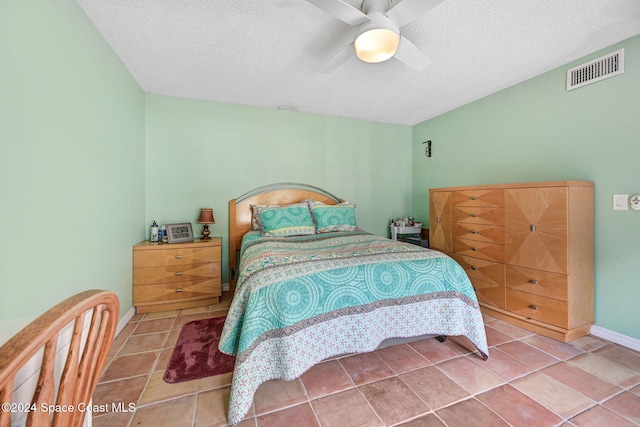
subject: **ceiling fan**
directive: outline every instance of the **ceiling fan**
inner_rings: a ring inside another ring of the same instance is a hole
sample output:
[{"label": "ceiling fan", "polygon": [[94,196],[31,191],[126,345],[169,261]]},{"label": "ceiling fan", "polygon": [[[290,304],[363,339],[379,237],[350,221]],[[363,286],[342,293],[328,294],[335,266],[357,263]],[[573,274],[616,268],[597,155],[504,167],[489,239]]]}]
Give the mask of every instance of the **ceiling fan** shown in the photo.
[{"label": "ceiling fan", "polygon": [[400,34],[399,28],[416,19],[445,0],[403,0],[391,8],[389,0],[363,0],[362,11],[341,0],[307,0],[312,4],[324,10],[333,16],[357,28],[354,41],[343,48],[320,67],[319,72],[328,73],[354,55],[364,62],[376,63],[385,61],[393,57],[418,71],[427,67],[431,61],[411,42]]}]

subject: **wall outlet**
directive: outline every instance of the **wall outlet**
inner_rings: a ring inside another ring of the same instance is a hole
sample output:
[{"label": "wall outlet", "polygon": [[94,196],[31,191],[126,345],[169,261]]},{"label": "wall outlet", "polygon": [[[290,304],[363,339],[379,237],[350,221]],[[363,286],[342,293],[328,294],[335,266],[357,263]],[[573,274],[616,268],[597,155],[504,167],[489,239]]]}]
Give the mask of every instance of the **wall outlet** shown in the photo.
[{"label": "wall outlet", "polygon": [[628,210],[628,194],[614,194],[613,197],[613,210]]}]

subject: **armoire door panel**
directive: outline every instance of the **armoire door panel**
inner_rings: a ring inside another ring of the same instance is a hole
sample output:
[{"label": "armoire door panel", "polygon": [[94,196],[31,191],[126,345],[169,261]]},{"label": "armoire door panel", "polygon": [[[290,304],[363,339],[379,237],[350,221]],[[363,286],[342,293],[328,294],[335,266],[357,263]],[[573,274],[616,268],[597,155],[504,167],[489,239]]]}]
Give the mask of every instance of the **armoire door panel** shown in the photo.
[{"label": "armoire door panel", "polygon": [[446,253],[450,253],[452,249],[452,240],[451,242],[452,230],[451,199],[451,192],[430,192],[430,217],[429,240],[430,248],[438,250]]},{"label": "armoire door panel", "polygon": [[506,263],[515,265],[560,273],[568,274],[568,248],[567,243],[568,225],[567,187],[549,187],[547,188],[528,188],[508,189],[505,193],[505,222],[507,239],[505,243],[506,247]]}]

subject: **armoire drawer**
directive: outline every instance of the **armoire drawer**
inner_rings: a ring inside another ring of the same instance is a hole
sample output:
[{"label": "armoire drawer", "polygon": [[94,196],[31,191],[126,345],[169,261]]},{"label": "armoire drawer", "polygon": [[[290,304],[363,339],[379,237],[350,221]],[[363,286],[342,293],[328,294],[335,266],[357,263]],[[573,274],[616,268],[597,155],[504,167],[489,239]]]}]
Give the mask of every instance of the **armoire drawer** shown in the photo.
[{"label": "armoire drawer", "polygon": [[452,217],[454,223],[480,224],[489,225],[499,225],[503,226],[505,223],[505,212],[504,208],[498,207],[499,208],[476,207],[459,206],[452,209]]},{"label": "armoire drawer", "polygon": [[479,258],[500,263],[504,263],[505,256],[504,255],[504,245],[482,242],[473,241],[459,238],[453,238],[453,252],[457,254],[464,255],[476,258]]},{"label": "armoire drawer", "polygon": [[565,302],[533,294],[513,290],[506,287],[506,310],[515,314],[546,323],[562,328],[568,328],[568,304]]},{"label": "armoire drawer", "polygon": [[568,276],[564,274],[556,273],[516,266],[509,265],[506,267],[507,287],[515,290],[530,293],[563,301],[568,301]]},{"label": "armoire drawer", "polygon": [[134,257],[134,267],[141,267],[162,266],[177,265],[198,264],[207,263],[220,258],[221,246],[214,246],[187,248],[172,248],[165,246],[165,250],[144,250],[136,251]]},{"label": "armoire drawer", "polygon": [[454,191],[452,197],[452,202],[453,206],[464,206],[487,207],[504,207],[504,189],[475,189],[473,190],[468,190]]},{"label": "armoire drawer", "polygon": [[505,286],[505,266],[506,265],[483,259],[457,254],[451,254],[452,258],[462,266],[471,280],[476,279],[503,287]]},{"label": "armoire drawer", "polygon": [[505,286],[499,285],[474,278],[470,278],[479,302],[493,306],[502,309],[506,309],[506,305]]},{"label": "armoire drawer", "polygon": [[503,226],[495,225],[487,225],[458,222],[453,225],[453,236],[475,241],[481,241],[491,243],[495,243],[503,245],[505,242],[505,229]]}]

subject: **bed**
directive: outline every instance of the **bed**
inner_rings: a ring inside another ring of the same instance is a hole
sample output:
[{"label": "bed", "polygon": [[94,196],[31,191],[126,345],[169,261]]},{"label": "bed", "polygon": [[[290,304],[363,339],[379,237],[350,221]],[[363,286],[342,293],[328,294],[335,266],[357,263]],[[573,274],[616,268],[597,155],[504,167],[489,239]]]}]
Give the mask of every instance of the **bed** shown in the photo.
[{"label": "bed", "polygon": [[[220,351],[236,356],[230,396],[228,421],[232,426],[241,421],[251,407],[254,393],[262,383],[272,379],[293,380],[324,359],[346,354],[373,351],[388,338],[430,335],[443,336],[465,336],[476,348],[477,357],[488,359],[488,349],[482,315],[472,286],[463,269],[451,258],[439,252],[373,235],[356,227],[354,206],[319,188],[301,184],[276,184],[254,190],[229,203],[229,230],[230,288],[235,291],[219,344]],[[283,213],[296,217],[295,226],[283,226],[274,218]],[[252,205],[263,205],[254,219]],[[314,227],[311,232],[307,212],[311,217]]]}]

